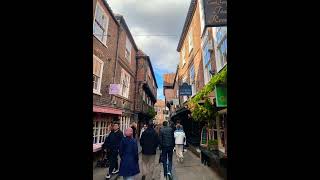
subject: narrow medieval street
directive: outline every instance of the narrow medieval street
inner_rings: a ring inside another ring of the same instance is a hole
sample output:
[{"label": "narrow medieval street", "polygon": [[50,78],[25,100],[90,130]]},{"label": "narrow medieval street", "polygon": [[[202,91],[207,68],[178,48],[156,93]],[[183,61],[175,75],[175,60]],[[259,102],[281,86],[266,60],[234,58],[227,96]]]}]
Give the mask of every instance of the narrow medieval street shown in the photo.
[{"label": "narrow medieval street", "polygon": [[[184,163],[180,164],[181,163],[177,163],[175,153],[173,155],[173,168],[172,166],[174,180],[221,180],[224,178],[219,177],[217,173],[216,173],[208,167],[201,164],[200,159],[200,158],[195,155],[190,151],[188,151],[184,153],[184,157],[185,157]],[[164,179],[163,174],[163,169],[162,164],[158,163],[160,152],[161,151],[157,150],[156,159],[156,164],[153,177],[156,180],[162,180]],[[108,168],[94,168],[93,173],[93,180],[102,180],[106,179],[104,177]],[[110,179],[112,180],[116,179],[120,180],[124,179],[121,177],[117,177],[119,176],[115,175]],[[140,172],[135,178],[135,180],[141,180],[141,178],[142,174]],[[141,154],[140,152],[139,159],[139,167],[142,167]]]}]

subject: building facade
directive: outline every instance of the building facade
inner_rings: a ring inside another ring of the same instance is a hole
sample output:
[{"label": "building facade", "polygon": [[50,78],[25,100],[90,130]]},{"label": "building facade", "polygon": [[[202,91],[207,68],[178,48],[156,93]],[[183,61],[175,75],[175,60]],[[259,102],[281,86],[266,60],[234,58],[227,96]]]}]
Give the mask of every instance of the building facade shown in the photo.
[{"label": "building facade", "polygon": [[156,101],[154,108],[155,106],[155,110],[157,114],[156,113],[155,122],[156,124],[160,124],[160,126],[163,122],[164,121],[166,120],[165,117],[167,113],[166,114],[166,110],[165,101],[163,100],[158,99],[157,102]]},{"label": "building facade", "polygon": [[101,149],[101,145],[104,141],[106,135],[110,130],[110,126],[113,119],[122,117],[122,110],[118,107],[113,104],[111,95],[109,95],[109,84],[113,83],[113,71],[109,71],[106,69],[115,69],[116,63],[118,31],[120,26],[110,8],[106,2],[102,0],[93,1],[93,7],[94,11],[93,18],[94,16],[93,23],[93,152],[99,151]]},{"label": "building facade", "polygon": [[148,123],[148,121],[152,118],[150,113],[154,112],[154,104],[156,103],[157,91],[158,86],[156,80],[151,62],[149,56],[145,54],[142,50],[139,50],[136,55],[136,60],[137,64],[136,65],[137,69],[136,78],[135,101],[135,110],[136,118],[138,122],[138,133],[143,125],[143,124]]}]

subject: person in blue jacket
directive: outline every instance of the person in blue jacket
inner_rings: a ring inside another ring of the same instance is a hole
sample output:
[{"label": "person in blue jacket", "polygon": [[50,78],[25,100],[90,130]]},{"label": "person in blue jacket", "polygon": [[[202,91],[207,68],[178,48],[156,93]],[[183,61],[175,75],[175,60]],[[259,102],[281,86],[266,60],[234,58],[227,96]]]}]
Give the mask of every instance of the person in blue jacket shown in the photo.
[{"label": "person in blue jacket", "polygon": [[140,173],[139,164],[138,148],[136,140],[133,137],[133,129],[129,127],[125,131],[125,136],[122,140],[120,144],[120,147],[119,152],[121,160],[120,165],[120,169],[119,174],[121,177],[122,175],[124,180],[133,180],[135,175],[139,174]]}]

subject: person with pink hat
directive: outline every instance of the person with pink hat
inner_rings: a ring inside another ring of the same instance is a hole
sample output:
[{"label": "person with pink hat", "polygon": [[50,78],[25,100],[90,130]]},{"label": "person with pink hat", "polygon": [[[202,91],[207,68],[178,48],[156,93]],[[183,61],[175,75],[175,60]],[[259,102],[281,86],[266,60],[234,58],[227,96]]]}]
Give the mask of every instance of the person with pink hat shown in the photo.
[{"label": "person with pink hat", "polygon": [[129,127],[125,131],[125,133],[124,133],[126,137],[121,140],[119,152],[121,160],[120,163],[120,167],[119,174],[121,177],[122,175],[124,180],[133,180],[135,175],[139,174],[140,173],[139,164],[138,148],[136,140],[133,137],[133,129]]}]

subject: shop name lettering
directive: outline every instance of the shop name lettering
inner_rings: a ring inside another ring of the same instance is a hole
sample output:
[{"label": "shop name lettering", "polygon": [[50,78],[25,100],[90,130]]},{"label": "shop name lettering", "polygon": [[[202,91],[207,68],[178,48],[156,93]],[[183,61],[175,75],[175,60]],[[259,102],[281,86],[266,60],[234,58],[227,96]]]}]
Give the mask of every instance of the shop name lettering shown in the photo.
[{"label": "shop name lettering", "polygon": [[208,20],[210,24],[214,24],[218,23],[219,24],[223,23],[227,23],[227,18],[226,20],[227,12],[227,1],[225,0],[208,0],[206,6],[208,7],[208,11],[210,9],[209,13],[211,10],[211,16]]}]

